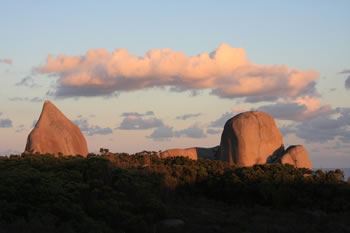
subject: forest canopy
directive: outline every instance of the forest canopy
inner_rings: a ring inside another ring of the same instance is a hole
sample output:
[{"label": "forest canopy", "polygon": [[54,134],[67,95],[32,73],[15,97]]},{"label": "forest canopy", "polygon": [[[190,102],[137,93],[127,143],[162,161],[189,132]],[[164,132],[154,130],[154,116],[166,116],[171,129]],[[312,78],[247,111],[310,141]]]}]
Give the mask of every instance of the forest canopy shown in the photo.
[{"label": "forest canopy", "polygon": [[290,165],[268,164],[239,168],[224,162],[200,159],[196,161],[183,157],[159,158],[155,152],[142,152],[131,155],[123,153],[117,155],[103,150],[101,154],[89,154],[86,158],[78,156],[59,156],[31,154],[0,157],[0,228],[7,232],[141,232],[154,232],[155,225],[163,219],[175,215],[171,211],[173,204],[202,200],[234,206],[262,206],[282,210],[302,209],[323,211],[331,213],[345,212],[350,210],[350,185],[341,180],[342,170],[324,172],[320,170],[297,169]]}]

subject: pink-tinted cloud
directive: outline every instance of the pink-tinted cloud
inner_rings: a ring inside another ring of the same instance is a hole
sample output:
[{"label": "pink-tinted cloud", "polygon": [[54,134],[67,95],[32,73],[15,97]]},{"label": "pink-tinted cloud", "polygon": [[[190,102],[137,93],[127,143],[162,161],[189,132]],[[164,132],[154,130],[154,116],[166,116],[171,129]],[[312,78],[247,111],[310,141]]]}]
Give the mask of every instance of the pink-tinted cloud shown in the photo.
[{"label": "pink-tinted cloud", "polygon": [[12,59],[0,59],[0,63],[3,63],[11,65],[12,63]]},{"label": "pink-tinted cloud", "polygon": [[302,71],[296,68],[291,69],[284,65],[277,65],[267,66],[257,65],[247,60],[245,50],[241,48],[232,48],[226,44],[222,44],[211,53],[203,53],[196,56],[188,56],[181,52],[173,51],[169,49],[153,49],[149,51],[142,57],[133,56],[124,49],[118,49],[111,53],[103,49],[90,50],[83,56],[70,56],[64,55],[48,56],[46,64],[36,69],[40,73],[54,74],[58,76],[57,89],[52,93],[56,96],[66,97],[73,96],[88,96],[107,95],[115,92],[130,91],[154,87],[169,86],[178,91],[190,90],[211,89],[213,94],[225,98],[231,98],[249,96],[271,96],[294,97],[315,92],[315,82],[318,78],[317,72],[313,70]]}]

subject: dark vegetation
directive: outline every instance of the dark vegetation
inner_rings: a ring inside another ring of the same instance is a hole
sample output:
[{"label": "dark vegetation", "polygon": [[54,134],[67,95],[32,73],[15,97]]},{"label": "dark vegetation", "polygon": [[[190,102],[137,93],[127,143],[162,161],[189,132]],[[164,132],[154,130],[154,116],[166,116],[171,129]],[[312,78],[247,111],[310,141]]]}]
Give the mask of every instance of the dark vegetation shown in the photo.
[{"label": "dark vegetation", "polygon": [[[107,232],[297,232],[350,232],[350,185],[341,180],[342,170],[326,172],[319,170],[315,172],[305,169],[296,169],[288,165],[270,164],[244,168],[238,168],[219,161],[201,160],[195,161],[181,157],[162,159],[158,158],[155,152],[142,152],[134,155],[122,154],[113,154],[105,151],[99,155],[89,154],[87,158],[79,157],[54,157],[50,155],[13,155],[6,157],[0,157],[0,232],[63,232],[67,233],[74,232],[90,233]],[[183,219],[185,223],[182,227],[168,227],[161,225],[163,219]]]}]

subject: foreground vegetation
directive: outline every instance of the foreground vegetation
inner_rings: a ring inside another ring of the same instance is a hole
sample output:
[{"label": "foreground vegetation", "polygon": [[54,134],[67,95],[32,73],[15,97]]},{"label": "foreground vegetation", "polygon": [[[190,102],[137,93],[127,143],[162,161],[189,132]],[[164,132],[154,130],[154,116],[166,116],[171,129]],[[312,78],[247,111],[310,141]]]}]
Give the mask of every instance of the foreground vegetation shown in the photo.
[{"label": "foreground vegetation", "polygon": [[[350,232],[350,224],[348,218],[350,211],[350,185],[341,181],[342,170],[326,172],[320,171],[313,172],[306,169],[296,169],[291,166],[278,164],[262,165],[246,168],[238,168],[219,161],[201,160],[195,161],[182,157],[161,159],[151,152],[144,152],[133,155],[123,154],[113,154],[107,152],[100,155],[89,154],[87,158],[79,157],[54,157],[50,155],[13,155],[6,157],[0,157],[0,232],[167,232],[293,232],[298,231],[319,232]],[[176,218],[186,222],[178,228],[162,226],[162,220]]]}]

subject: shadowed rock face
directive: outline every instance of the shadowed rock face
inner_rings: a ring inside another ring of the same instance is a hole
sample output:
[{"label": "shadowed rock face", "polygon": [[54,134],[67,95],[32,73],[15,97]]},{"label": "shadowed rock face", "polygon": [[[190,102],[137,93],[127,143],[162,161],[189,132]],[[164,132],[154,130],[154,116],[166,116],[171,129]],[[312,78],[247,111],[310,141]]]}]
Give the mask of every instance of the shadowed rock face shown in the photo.
[{"label": "shadowed rock face", "polygon": [[187,157],[191,159],[196,160],[199,158],[210,159],[214,159],[215,157],[215,153],[216,153],[218,149],[218,145],[217,147],[210,148],[206,148],[196,147],[184,149],[170,149],[163,152],[160,155],[161,158],[171,157],[182,156]]},{"label": "shadowed rock face", "polygon": [[307,152],[305,148],[301,145],[297,145],[293,146],[290,146],[285,152],[282,157],[281,157],[279,162],[283,164],[290,164],[297,168],[307,168],[311,170],[312,169],[312,165]]},{"label": "shadowed rock face", "polygon": [[265,164],[270,156],[283,145],[283,137],[276,124],[272,116],[264,112],[256,111],[249,111],[237,115],[226,122],[221,138],[220,147],[216,155],[217,159],[241,166],[252,166],[255,164]]},{"label": "shadowed rock face", "polygon": [[88,150],[86,141],[78,126],[74,124],[54,105],[49,101],[45,101],[40,117],[37,123],[31,132],[28,136],[25,150],[26,152],[35,153],[37,152],[42,153],[48,153],[53,154],[57,156],[60,152],[64,155],[80,155],[85,156],[88,154]]}]

